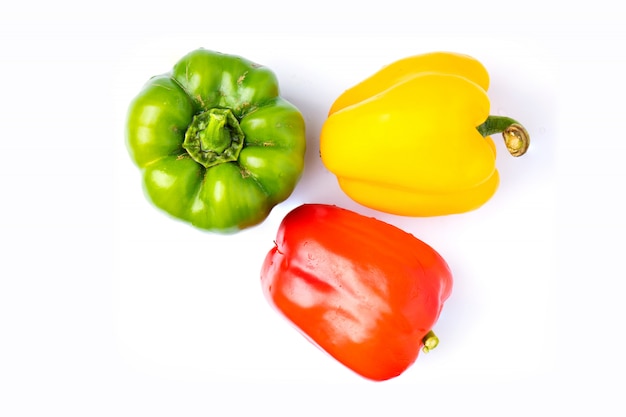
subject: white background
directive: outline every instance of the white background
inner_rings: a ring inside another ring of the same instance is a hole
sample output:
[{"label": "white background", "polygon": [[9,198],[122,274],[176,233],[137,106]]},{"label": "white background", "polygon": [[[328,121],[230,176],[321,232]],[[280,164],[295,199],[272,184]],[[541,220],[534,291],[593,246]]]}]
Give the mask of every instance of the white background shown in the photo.
[{"label": "white background", "polygon": [[[624,139],[619,124],[624,118],[624,35],[619,14],[594,3],[593,11],[525,4],[507,7],[500,2],[478,1],[455,4],[390,1],[341,4],[321,1],[303,5],[267,0],[256,2],[129,2],[112,6],[74,2],[22,2],[0,15],[0,153],[0,242],[0,416],[125,416],[334,415],[453,416],[471,413],[492,416],[560,415],[574,411],[623,416],[623,311]],[[140,175],[128,156],[123,136],[127,105],[150,76],[166,72],[181,56],[198,47],[244,56],[276,71],[283,95],[301,109],[307,123],[308,150],[304,175],[292,196],[274,210],[264,224],[232,236],[210,235],[167,217],[148,203],[142,192]],[[523,122],[533,137],[530,151],[520,159],[510,157],[496,136],[502,185],[493,199],[479,210],[461,215],[425,219],[403,218],[374,212],[357,205],[344,196],[318,158],[318,135],[330,104],[342,91],[395,59],[438,49],[467,53],[481,60],[491,73],[492,113],[511,116]],[[361,379],[310,344],[267,305],[259,287],[259,269],[284,214],[304,202],[334,203],[397,225],[432,245],[447,259],[455,277],[455,288],[435,328],[442,344],[395,380],[377,384]]]}]

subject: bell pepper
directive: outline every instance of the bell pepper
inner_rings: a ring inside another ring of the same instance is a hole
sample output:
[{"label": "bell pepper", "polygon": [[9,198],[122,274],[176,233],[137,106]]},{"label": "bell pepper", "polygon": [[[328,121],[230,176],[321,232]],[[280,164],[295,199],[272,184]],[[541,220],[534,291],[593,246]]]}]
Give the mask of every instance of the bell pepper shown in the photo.
[{"label": "bell pepper", "polygon": [[463,213],[480,207],[494,195],[499,184],[499,176],[496,166],[496,148],[489,134],[502,133],[509,152],[515,157],[525,153],[529,144],[529,135],[522,125],[509,117],[489,115],[490,103],[486,92],[489,84],[489,76],[484,66],[472,57],[454,53],[435,52],[402,59],[393,63],[341,94],[332,105],[320,135],[320,156],[326,168],[337,176],[341,189],[351,198],[362,205],[388,213],[409,216],[430,216]]},{"label": "bell pepper", "polygon": [[170,72],[152,77],[129,106],[126,130],[127,143],[132,159],[142,171],[145,191],[149,199],[160,209],[201,229],[217,232],[230,233],[259,223],[266,218],[273,207],[287,198],[293,191],[303,171],[305,150],[305,123],[299,110],[280,95],[276,76],[271,70],[241,57],[202,49],[191,52],[178,61]]},{"label": "bell pepper", "polygon": [[426,353],[438,345],[439,340],[432,330],[452,289],[452,275],[446,262],[433,248],[415,237],[390,224],[339,207],[321,204],[306,204],[296,208],[286,215],[279,227],[274,247],[270,249],[264,261],[260,275],[263,292],[269,303],[290,322],[310,341],[348,368],[365,378],[376,381],[388,380],[401,374],[415,362],[421,349]]}]

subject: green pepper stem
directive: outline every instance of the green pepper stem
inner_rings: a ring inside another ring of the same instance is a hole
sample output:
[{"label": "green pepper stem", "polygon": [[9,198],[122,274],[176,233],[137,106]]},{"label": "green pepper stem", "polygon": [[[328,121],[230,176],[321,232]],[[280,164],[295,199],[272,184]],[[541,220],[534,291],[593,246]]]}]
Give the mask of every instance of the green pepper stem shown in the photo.
[{"label": "green pepper stem", "polygon": [[484,123],[477,127],[480,134],[484,137],[501,132],[507,149],[512,156],[517,157],[526,153],[530,143],[530,137],[527,131],[520,123],[510,117],[490,115]]},{"label": "green pepper stem", "polygon": [[422,341],[424,345],[422,349],[423,353],[427,353],[429,352],[437,347],[439,343],[439,339],[438,338],[432,330],[431,330],[423,337]]},{"label": "green pepper stem", "polygon": [[233,161],[237,160],[244,143],[244,134],[240,127],[237,119],[229,109],[214,108],[195,115],[185,135],[183,146],[194,160],[207,168],[225,162]]}]

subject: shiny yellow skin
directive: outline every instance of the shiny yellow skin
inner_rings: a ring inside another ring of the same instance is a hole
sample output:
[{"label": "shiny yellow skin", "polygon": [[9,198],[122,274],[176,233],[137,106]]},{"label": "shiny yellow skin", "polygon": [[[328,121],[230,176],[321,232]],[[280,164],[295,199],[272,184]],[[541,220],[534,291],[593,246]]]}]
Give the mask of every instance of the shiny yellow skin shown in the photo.
[{"label": "shiny yellow skin", "polygon": [[490,105],[486,91],[489,84],[489,75],[481,63],[468,56],[454,53],[436,52],[402,59],[388,66],[342,94],[333,104],[321,131],[320,154],[325,167],[337,176],[340,187],[350,198],[365,206],[388,213],[407,216],[435,216],[466,212],[478,208],[491,198],[498,187],[499,177],[496,168],[495,145],[489,136],[485,138],[475,129],[489,117]]}]

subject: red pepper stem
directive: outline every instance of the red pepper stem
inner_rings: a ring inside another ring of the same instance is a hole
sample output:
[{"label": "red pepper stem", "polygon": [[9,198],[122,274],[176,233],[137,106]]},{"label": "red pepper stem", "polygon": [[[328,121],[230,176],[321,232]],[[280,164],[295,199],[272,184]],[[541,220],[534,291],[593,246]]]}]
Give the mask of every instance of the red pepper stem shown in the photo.
[{"label": "red pepper stem", "polygon": [[427,353],[436,348],[439,343],[439,339],[438,338],[432,330],[431,330],[423,337],[422,341],[424,345],[422,349],[423,353]]},{"label": "red pepper stem", "polygon": [[530,137],[527,131],[520,123],[510,117],[490,115],[484,123],[477,127],[478,130],[483,137],[498,133],[502,133],[507,149],[511,155],[517,157],[523,155],[528,149],[530,142]]}]

